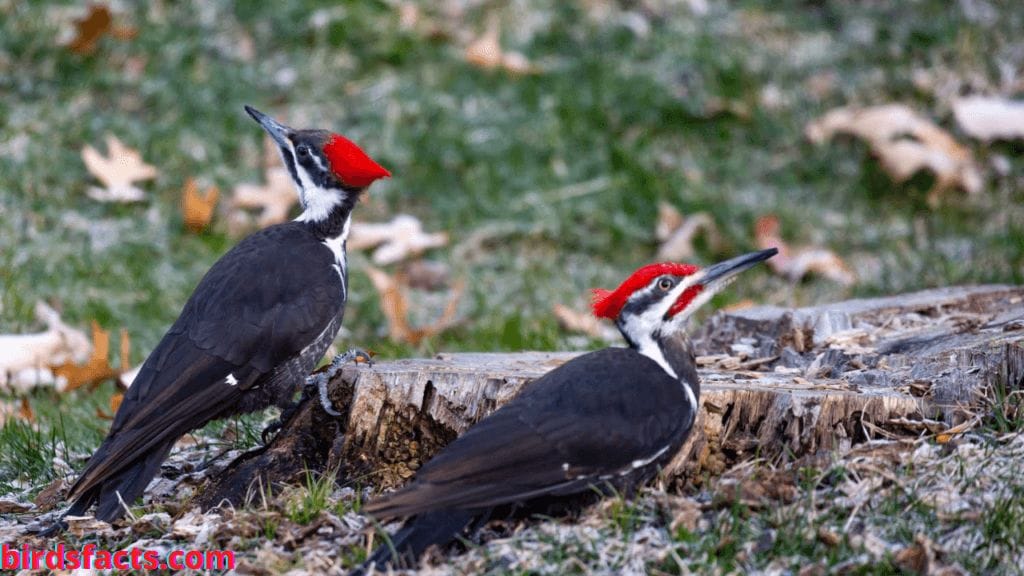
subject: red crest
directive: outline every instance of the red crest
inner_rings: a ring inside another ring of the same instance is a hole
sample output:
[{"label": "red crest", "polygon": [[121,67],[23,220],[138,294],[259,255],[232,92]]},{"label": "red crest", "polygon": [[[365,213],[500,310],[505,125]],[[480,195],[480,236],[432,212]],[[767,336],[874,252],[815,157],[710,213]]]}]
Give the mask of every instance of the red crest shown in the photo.
[{"label": "red crest", "polygon": [[366,187],[379,178],[391,176],[390,172],[371,159],[362,149],[346,138],[333,133],[330,140],[324,147],[324,153],[328,160],[332,171],[346,185],[359,188]]},{"label": "red crest", "polygon": [[[656,263],[639,268],[618,287],[613,291],[602,289],[593,289],[592,311],[596,317],[613,319],[617,318],[623,307],[632,294],[650,284],[652,280],[662,275],[687,276],[698,271],[699,267],[688,264],[666,263]],[[670,314],[680,311],[701,290],[698,285],[685,291],[673,306]]]}]

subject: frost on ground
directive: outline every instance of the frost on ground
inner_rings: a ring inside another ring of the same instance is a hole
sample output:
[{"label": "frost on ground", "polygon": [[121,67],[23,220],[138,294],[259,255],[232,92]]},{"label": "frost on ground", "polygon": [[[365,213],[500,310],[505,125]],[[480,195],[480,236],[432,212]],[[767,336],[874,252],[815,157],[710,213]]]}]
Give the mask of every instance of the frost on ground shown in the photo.
[{"label": "frost on ground", "polygon": [[[1024,435],[1020,433],[995,435],[970,433],[941,444],[932,439],[887,439],[870,441],[841,456],[825,454],[778,466],[757,460],[738,464],[720,477],[674,491],[658,486],[645,489],[635,498],[609,497],[573,516],[490,521],[471,541],[430,552],[417,573],[434,575],[494,573],[683,574],[687,573],[814,574],[901,570],[918,574],[1020,573],[1024,561]],[[74,519],[64,541],[80,546],[90,541],[112,549],[223,549],[236,551],[237,573],[342,574],[363,559],[371,546],[383,542],[377,525],[358,510],[373,489],[339,485],[310,476],[305,484],[270,491],[254,487],[247,506],[202,512],[187,502],[208,477],[231,459],[232,453],[203,468],[216,451],[200,441],[178,451],[151,486],[143,506],[132,508],[132,517],[112,526],[89,518]],[[42,548],[51,545],[26,531],[38,515],[52,519],[56,513],[24,501],[24,493],[0,497],[5,515],[0,524],[0,540]]]}]

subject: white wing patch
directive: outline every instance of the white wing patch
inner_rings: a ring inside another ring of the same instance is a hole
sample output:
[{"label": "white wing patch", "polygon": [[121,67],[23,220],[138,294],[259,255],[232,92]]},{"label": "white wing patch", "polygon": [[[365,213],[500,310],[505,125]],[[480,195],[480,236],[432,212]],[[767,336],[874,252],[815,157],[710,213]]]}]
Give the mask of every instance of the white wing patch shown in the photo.
[{"label": "white wing patch", "polygon": [[624,475],[635,469],[646,466],[666,453],[670,446],[666,445],[652,456],[645,459],[639,459],[632,461],[630,468],[619,473]]},{"label": "white wing patch", "polygon": [[230,373],[226,376],[225,381],[228,385],[233,386],[237,385],[238,382],[235,376],[231,373]]}]

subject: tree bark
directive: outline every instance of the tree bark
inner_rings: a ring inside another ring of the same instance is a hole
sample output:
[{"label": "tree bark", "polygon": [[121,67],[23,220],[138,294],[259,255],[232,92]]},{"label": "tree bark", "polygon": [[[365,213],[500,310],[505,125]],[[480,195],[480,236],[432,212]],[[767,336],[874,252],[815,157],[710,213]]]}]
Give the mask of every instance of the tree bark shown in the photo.
[{"label": "tree bark", "polygon": [[[691,438],[664,471],[670,481],[696,481],[720,473],[735,462],[748,458],[791,459],[812,456],[882,436],[938,432],[974,416],[1001,394],[1024,388],[1024,287],[983,286],[939,289],[885,298],[855,300],[801,309],[762,307],[714,315],[693,337],[702,379],[701,410]],[[325,414],[316,402],[309,402],[262,454],[242,457],[222,474],[208,498],[234,498],[258,477],[265,481],[283,481],[296,475],[296,461],[303,460],[300,470],[338,467],[343,477],[384,487],[403,484],[437,451],[482,418],[515,396],[524,385],[581,353],[570,352],[502,354],[461,353],[348,368],[332,380],[329,394],[336,407],[344,409],[343,426],[324,426]]]}]

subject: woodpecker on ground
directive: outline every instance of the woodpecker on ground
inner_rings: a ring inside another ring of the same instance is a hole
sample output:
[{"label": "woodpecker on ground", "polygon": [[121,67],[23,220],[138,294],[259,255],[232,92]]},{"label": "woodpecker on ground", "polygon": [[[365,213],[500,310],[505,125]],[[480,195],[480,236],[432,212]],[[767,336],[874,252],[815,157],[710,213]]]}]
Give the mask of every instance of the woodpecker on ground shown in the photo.
[{"label": "woodpecker on ground", "polygon": [[95,518],[114,521],[142,494],[179,437],[216,419],[276,406],[289,407],[296,391],[336,337],[342,322],[347,296],[347,265],[345,247],[352,211],[362,193],[376,180],[391,175],[348,139],[324,130],[295,130],[246,105],[245,110],[272,137],[297,188],[303,212],[296,220],[268,227],[247,237],[218,260],[201,280],[174,323],[144,363],[120,405],[108,435],[69,491],[74,502],[67,515],[81,515],[96,503]]},{"label": "woodpecker on ground", "polygon": [[368,504],[364,510],[378,520],[412,517],[358,569],[413,566],[428,546],[449,543],[475,520],[486,519],[494,508],[538,500],[558,500],[610,487],[628,494],[651,477],[684,445],[697,416],[700,387],[693,352],[684,330],[685,319],[743,271],[778,253],[775,248],[741,256],[703,269],[691,265],[668,263],[648,265],[637,270],[614,291],[594,290],[593,312],[598,317],[613,319],[630,347],[604,349],[577,357],[528,385],[519,395],[456,439],[419,470],[412,484]]}]

